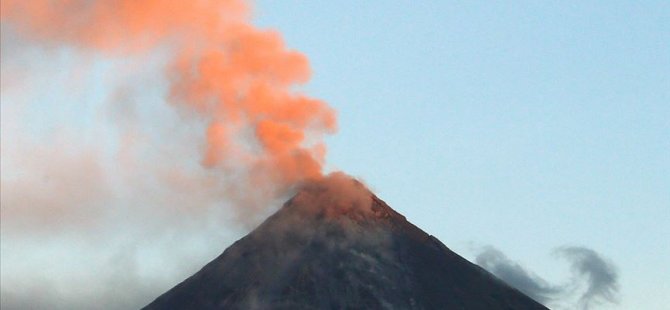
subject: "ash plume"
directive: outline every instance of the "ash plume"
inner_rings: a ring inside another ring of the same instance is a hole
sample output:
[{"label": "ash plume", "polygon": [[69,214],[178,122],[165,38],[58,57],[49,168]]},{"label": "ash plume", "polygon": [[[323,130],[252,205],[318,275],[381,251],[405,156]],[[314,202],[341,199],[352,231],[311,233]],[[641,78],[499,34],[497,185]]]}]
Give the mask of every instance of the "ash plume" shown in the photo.
[{"label": "ash plume", "polygon": [[[195,115],[207,125],[202,135],[202,164],[224,175],[236,175],[236,180],[230,192],[239,193],[238,187],[243,187],[243,192],[253,189],[257,196],[268,199],[282,194],[302,181],[321,177],[325,153],[323,136],[334,132],[336,127],[335,112],[324,103],[294,91],[295,87],[308,81],[310,74],[309,64],[305,56],[286,47],[280,35],[275,31],[258,29],[250,23],[250,11],[246,2],[239,0],[216,1],[108,0],[40,1],[2,0],[1,22],[24,37],[46,45],[67,46],[104,55],[145,55],[167,50],[169,55],[163,72],[169,83],[166,100],[189,115]],[[241,201],[249,204],[255,201]]]},{"label": "ash plume", "polygon": [[619,276],[615,266],[595,251],[585,247],[572,246],[559,248],[554,252],[559,256],[564,258],[569,262],[572,275],[571,280],[565,284],[552,284],[528,270],[520,264],[508,258],[504,253],[497,249],[489,246],[483,249],[476,257],[476,263],[509,284],[530,296],[536,300],[546,305],[561,305],[567,303],[573,303],[574,292],[581,292],[576,303],[581,309],[590,309],[598,304],[607,303],[618,303],[619,284],[618,280]]},{"label": "ash plume", "polygon": [[[2,226],[2,308],[88,309],[96,300],[127,301],[121,308],[139,307],[166,286],[198,266],[202,257],[208,257],[219,248],[210,246],[235,238],[240,225],[254,227],[278,201],[296,191],[300,186],[322,179],[326,150],[323,137],[336,131],[336,113],[324,102],[295,90],[310,79],[311,72],[306,56],[286,47],[278,31],[253,27],[250,5],[244,0],[167,1],[163,0],[0,0],[0,21],[2,25],[2,146],[1,213]],[[83,129],[80,123],[91,107],[76,100],[57,102],[46,89],[52,84],[77,98],[93,64],[100,59],[111,62],[123,80],[101,79],[113,93]],[[157,256],[167,258],[155,264],[166,267],[152,275],[134,275],[119,281],[116,275],[100,275],[97,271],[110,264],[109,259],[128,246],[145,249],[129,256],[145,268]],[[75,112],[42,116],[38,119],[54,122],[41,128],[27,111]],[[125,283],[111,293],[106,284]],[[63,83],[60,74],[68,70],[72,71]],[[49,270],[37,272],[34,266],[44,266]]]}]

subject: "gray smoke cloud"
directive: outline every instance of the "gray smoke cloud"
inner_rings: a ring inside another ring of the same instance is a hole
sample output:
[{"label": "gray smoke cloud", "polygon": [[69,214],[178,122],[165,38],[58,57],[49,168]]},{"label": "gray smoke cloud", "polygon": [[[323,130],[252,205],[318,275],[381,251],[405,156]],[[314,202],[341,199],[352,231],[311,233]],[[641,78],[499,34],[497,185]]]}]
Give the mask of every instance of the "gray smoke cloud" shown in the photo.
[{"label": "gray smoke cloud", "polygon": [[587,289],[580,298],[580,302],[584,309],[589,309],[593,306],[604,302],[617,303],[619,287],[618,280],[619,276],[616,267],[592,249],[581,247],[561,247],[556,252],[570,261],[572,271],[580,281],[585,281]]},{"label": "gray smoke cloud", "polygon": [[[595,251],[586,247],[572,246],[561,247],[555,250],[556,255],[565,259],[569,262],[572,275],[571,279],[564,284],[552,284],[527,269],[520,264],[510,259],[503,252],[493,247],[487,246],[475,258],[476,263],[510,285],[518,289],[544,305],[556,305],[573,304],[582,309],[590,309],[595,306],[605,303],[617,303],[619,290],[618,271],[614,265]],[[577,298],[576,302],[572,302],[573,298]]]},{"label": "gray smoke cloud", "polygon": [[52,280],[44,278],[40,281],[32,279],[27,283],[18,283],[14,282],[8,287],[3,287],[0,293],[0,300],[3,310],[40,309],[108,309],[112,310],[131,309],[136,309],[145,305],[160,293],[158,287],[163,288],[167,286],[155,279],[147,279],[141,276],[137,270],[137,265],[133,258],[126,253],[120,253],[110,258],[106,266],[98,271],[99,283],[91,282],[86,284],[91,288],[84,288],[80,286],[72,285],[66,288]]},{"label": "gray smoke cloud", "polygon": [[547,304],[563,292],[563,288],[559,286],[552,286],[541,278],[527,270],[519,264],[511,260],[503,253],[497,249],[492,247],[486,247],[476,258],[476,263],[509,284],[518,289],[537,301],[543,304]]}]

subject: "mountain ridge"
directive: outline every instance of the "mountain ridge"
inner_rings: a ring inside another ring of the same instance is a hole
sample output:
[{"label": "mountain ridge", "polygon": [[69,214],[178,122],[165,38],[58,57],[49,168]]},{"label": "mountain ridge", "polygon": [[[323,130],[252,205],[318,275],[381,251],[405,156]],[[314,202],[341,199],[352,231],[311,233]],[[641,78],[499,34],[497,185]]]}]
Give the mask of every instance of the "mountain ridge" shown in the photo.
[{"label": "mountain ridge", "polygon": [[144,309],[396,309],[548,309],[452,251],[435,237],[418,228],[359,183],[354,190],[361,190],[360,195],[343,196],[327,187],[306,188],[300,191],[253,231],[233,244],[199,271],[150,303]]}]

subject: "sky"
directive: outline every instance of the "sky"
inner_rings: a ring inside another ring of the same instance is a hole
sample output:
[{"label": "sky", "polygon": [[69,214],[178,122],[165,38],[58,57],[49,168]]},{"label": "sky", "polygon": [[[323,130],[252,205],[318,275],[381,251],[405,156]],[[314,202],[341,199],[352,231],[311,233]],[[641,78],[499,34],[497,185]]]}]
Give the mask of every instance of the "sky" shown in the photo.
[{"label": "sky", "polygon": [[670,244],[661,241],[670,237],[670,6],[667,2],[534,2],[530,1],[482,3],[432,2],[345,1],[329,3],[258,2],[259,24],[278,26],[289,44],[309,55],[315,73],[308,92],[331,103],[339,113],[340,129],[329,141],[328,163],[363,179],[397,211],[468,259],[474,257],[472,247],[494,245],[538,274],[561,282],[568,266],[551,255],[554,248],[565,245],[589,246],[612,260],[620,269],[622,299],[618,309],[661,309],[670,303],[669,271],[665,266],[670,259]]},{"label": "sky", "polygon": [[[328,103],[338,114],[338,132],[328,138],[327,169],[344,171],[363,180],[382,199],[419,227],[471,261],[493,246],[511,260],[552,284],[567,283],[571,276],[570,265],[556,253],[566,247],[588,247],[615,265],[619,276],[619,302],[599,305],[597,309],[662,309],[670,303],[670,246],[665,240],[670,238],[670,3],[663,1],[478,2],[416,1],[257,1],[254,5],[254,25],[279,30],[289,47],[308,56],[314,76],[301,90]],[[176,147],[174,141],[189,143],[198,124],[177,122],[182,116],[162,99],[166,83],[155,76],[165,59],[160,54],[138,59],[79,52],[67,47],[40,46],[22,39],[3,24],[2,69],[2,277],[3,301],[38,291],[49,301],[48,291],[66,300],[69,291],[96,297],[98,293],[90,270],[104,270],[105,289],[139,281],[147,284],[128,305],[173,286],[249,230],[217,203],[221,194],[191,184],[205,181],[191,174],[158,179],[176,166],[191,171],[198,162],[197,148]],[[57,200],[59,206],[81,205],[87,208],[49,209],[36,218],[6,206],[29,198],[37,204]],[[37,181],[20,182],[22,176],[36,171],[59,177],[57,185],[45,178],[30,194],[17,194]],[[128,129],[148,119],[139,138]],[[185,214],[183,204],[209,206]],[[118,158],[110,155],[110,149],[129,149]],[[137,241],[138,232],[151,237]],[[117,275],[132,268],[132,276]],[[167,161],[174,164],[166,168],[158,163]],[[44,277],[55,279],[36,285]]]}]

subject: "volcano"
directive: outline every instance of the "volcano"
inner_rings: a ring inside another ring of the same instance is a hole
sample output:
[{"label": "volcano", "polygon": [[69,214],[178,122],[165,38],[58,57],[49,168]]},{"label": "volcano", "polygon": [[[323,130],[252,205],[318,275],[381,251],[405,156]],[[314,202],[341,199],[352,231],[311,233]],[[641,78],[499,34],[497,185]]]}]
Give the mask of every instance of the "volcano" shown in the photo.
[{"label": "volcano", "polygon": [[356,181],[344,178],[327,182],[316,183],[305,187],[253,231],[229,247],[220,255],[195,274],[157,298],[143,309],[482,309],[548,309],[487,272],[453,252],[438,240],[415,226]]}]

